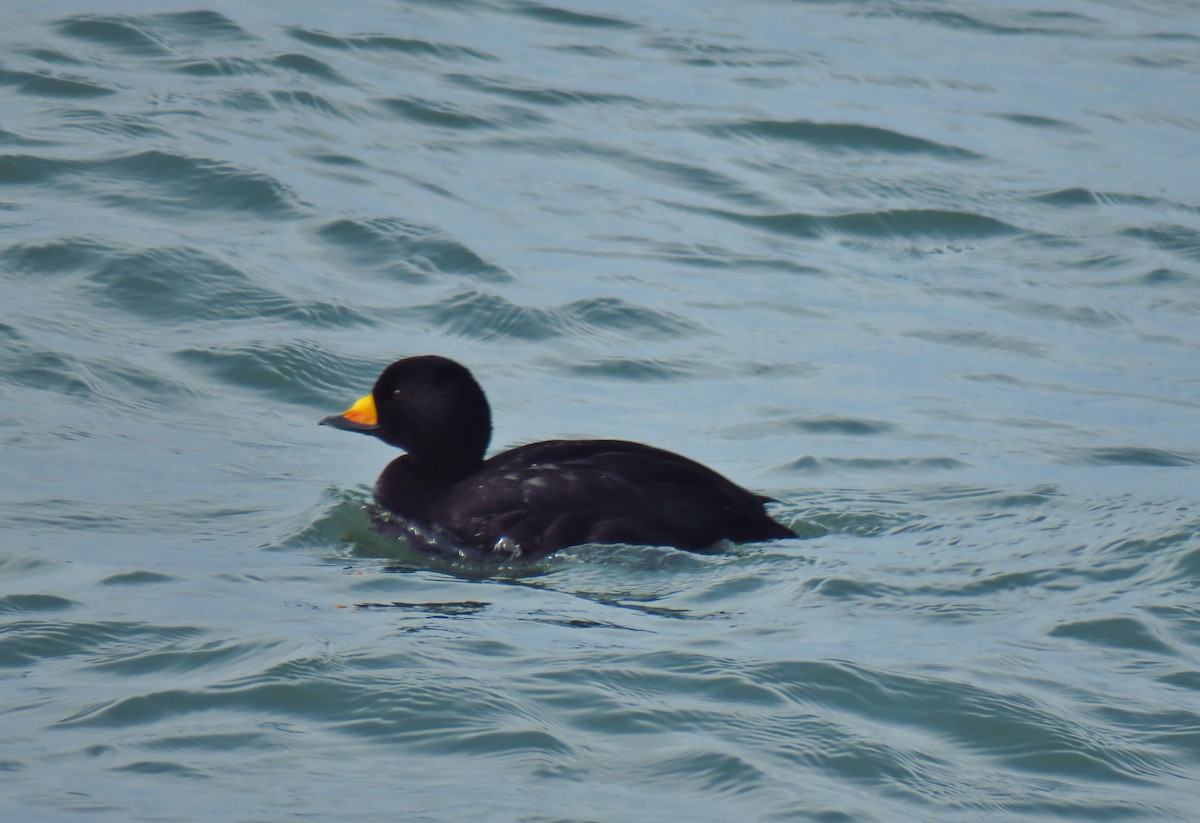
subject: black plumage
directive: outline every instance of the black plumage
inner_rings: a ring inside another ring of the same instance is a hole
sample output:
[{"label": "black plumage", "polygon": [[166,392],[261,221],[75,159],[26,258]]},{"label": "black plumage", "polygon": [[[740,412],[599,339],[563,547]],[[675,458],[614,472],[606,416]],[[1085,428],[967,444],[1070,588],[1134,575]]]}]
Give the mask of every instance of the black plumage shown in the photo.
[{"label": "black plumage", "polygon": [[384,370],[371,392],[345,413],[324,418],[321,424],[372,435],[407,452],[387,465],[375,484],[375,497],[382,506],[414,524],[445,536],[466,549],[486,555],[540,557],[565,547],[587,543],[622,543],[671,546],[700,551],[722,540],[745,542],[794,536],[793,532],[769,517],[763,507],[769,499],[745,490],[700,463],[662,449],[624,440],[549,440],[526,445],[483,459],[491,436],[490,410],[484,393],[466,367],[440,356],[418,356],[397,361]]}]

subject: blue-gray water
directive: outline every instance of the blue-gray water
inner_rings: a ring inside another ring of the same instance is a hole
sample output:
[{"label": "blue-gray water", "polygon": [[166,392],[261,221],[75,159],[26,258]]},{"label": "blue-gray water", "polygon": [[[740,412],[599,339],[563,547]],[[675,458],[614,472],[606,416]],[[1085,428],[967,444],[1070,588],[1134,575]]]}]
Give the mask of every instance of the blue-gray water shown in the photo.
[{"label": "blue-gray water", "polygon": [[[1200,4],[1193,2],[604,2],[600,0],[193,4],[6,2],[0,50],[0,802],[4,820],[991,821],[1200,820]],[[704,556],[651,547],[580,547],[531,566],[494,570],[436,567],[373,533],[362,508],[389,448],[314,424],[357,398],[393,357],[427,351],[457,357],[477,372],[494,402],[497,448],[552,436],[618,436],[650,442],[688,454],[781,501],[776,513],[803,537]]]}]

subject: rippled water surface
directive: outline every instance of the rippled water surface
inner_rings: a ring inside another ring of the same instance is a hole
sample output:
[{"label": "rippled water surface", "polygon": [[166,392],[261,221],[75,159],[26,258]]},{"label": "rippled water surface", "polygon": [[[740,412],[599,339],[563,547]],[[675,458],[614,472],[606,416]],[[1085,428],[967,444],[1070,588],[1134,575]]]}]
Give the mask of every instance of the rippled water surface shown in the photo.
[{"label": "rippled water surface", "polygon": [[[1200,766],[1200,5],[1194,2],[535,2],[500,0],[310,4],[37,3],[7,2],[0,57],[0,807],[11,820],[189,821],[368,820],[682,821],[1197,820]],[[390,359],[430,351],[468,363],[493,398],[497,448],[551,436],[622,436],[679,450],[780,501],[774,512],[801,536],[702,556],[656,547],[581,546],[535,564],[486,569],[436,563],[374,530],[364,508],[388,447],[314,425],[364,392]]]}]

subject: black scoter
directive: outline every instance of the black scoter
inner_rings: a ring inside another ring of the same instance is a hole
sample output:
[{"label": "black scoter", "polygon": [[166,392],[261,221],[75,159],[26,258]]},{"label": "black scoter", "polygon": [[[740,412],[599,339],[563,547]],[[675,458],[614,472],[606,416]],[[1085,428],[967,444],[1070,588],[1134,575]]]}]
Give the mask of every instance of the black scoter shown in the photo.
[{"label": "black scoter", "polygon": [[469,551],[492,557],[541,557],[562,548],[587,543],[618,543],[670,546],[699,552],[720,541],[749,542],[795,536],[793,532],[767,515],[763,505],[771,499],[749,492],[702,464],[663,449],[624,440],[550,440],[521,446],[484,459],[492,433],[488,400],[469,370],[451,359],[429,355],[402,359],[385,368],[370,393],[342,414],[325,417],[320,424],[371,435],[407,452],[386,466],[373,489],[378,504],[409,522],[445,537]]}]

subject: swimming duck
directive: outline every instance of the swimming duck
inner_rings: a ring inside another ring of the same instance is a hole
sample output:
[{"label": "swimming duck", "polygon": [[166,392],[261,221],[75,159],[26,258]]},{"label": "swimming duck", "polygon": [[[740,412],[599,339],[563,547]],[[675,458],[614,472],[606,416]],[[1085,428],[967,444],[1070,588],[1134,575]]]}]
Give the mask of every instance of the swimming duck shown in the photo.
[{"label": "swimming duck", "polygon": [[373,436],[407,452],[387,465],[373,488],[378,504],[407,521],[445,537],[472,553],[494,557],[541,557],[566,547],[589,543],[616,543],[671,546],[699,552],[720,541],[749,542],[795,536],[793,532],[767,515],[763,505],[771,499],[752,493],[693,460],[659,448],[624,440],[549,440],[521,446],[484,459],[492,432],[490,408],[485,394],[469,370],[453,360],[428,354],[395,361],[382,372],[372,391],[341,414],[325,417],[320,424]]}]

